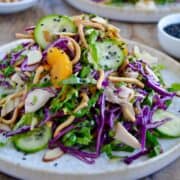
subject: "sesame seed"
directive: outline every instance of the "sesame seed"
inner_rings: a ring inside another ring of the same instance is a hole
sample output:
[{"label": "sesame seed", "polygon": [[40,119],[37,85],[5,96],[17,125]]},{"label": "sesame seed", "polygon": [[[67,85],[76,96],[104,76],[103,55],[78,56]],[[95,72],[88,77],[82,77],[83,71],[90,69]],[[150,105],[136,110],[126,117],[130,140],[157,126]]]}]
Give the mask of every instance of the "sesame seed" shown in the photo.
[{"label": "sesame seed", "polygon": [[54,167],[57,167],[58,165],[58,163],[54,163]]},{"label": "sesame seed", "polygon": [[63,27],[62,32],[66,32],[67,31],[65,27],[64,29]]},{"label": "sesame seed", "polygon": [[26,157],[23,157],[22,160],[26,160]]},{"label": "sesame seed", "polygon": [[109,56],[105,56],[106,59],[110,59],[110,57]]}]

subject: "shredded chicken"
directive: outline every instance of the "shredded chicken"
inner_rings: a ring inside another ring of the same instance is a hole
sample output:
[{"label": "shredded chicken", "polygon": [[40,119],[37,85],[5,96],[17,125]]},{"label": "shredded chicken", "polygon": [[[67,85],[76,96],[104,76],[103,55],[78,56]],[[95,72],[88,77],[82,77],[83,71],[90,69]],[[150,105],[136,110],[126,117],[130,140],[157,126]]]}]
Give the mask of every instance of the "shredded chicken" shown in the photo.
[{"label": "shredded chicken", "polygon": [[129,98],[125,98],[119,97],[119,95],[114,93],[114,87],[111,83],[110,86],[106,87],[104,91],[106,98],[106,100],[112,103],[119,104],[122,109],[123,115],[127,121],[135,122],[133,121],[137,120],[135,118],[135,113],[132,105],[129,101]]},{"label": "shredded chicken", "polygon": [[139,141],[134,136],[130,134],[120,122],[118,122],[115,128],[115,133],[116,133],[114,137],[115,139],[120,141],[132,147],[137,149],[141,148],[141,145]]}]

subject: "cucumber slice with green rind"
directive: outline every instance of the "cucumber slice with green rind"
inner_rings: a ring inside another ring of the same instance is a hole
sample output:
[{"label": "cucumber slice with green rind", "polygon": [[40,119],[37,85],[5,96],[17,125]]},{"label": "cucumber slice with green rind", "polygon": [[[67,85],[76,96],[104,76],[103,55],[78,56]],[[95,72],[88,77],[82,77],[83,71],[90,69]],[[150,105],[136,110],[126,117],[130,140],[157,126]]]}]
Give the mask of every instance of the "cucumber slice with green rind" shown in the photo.
[{"label": "cucumber slice with green rind", "polygon": [[157,131],[164,136],[169,137],[175,138],[176,137],[180,137],[180,118],[177,116],[167,111],[159,110],[158,111],[157,110],[153,116],[153,122],[160,121],[167,118],[170,118],[170,120],[166,122],[166,123],[162,125],[157,128]]},{"label": "cucumber slice with green rind", "polygon": [[24,126],[25,125],[31,125],[33,120],[36,120],[38,124],[38,120],[34,113],[27,113],[25,114],[24,114],[14,127],[13,129],[16,130]]},{"label": "cucumber slice with green rind", "polygon": [[90,53],[88,57],[89,62],[94,65],[94,66],[96,69],[101,68],[107,70],[117,70],[118,68],[123,62],[125,56],[123,51],[118,43],[114,40],[112,40],[108,39],[101,42],[96,42],[90,45]]},{"label": "cucumber slice with green rind", "polygon": [[47,126],[42,126],[44,127],[37,128],[33,130],[23,134],[17,135],[13,138],[13,142],[16,148],[21,151],[27,153],[34,153],[44,149],[47,147],[48,143],[51,138],[51,129]]},{"label": "cucumber slice with green rind", "polygon": [[72,20],[68,17],[67,16],[55,15],[50,15],[43,17],[37,24],[34,33],[35,39],[38,44],[44,49],[53,41],[56,36],[55,34],[59,32],[71,32],[73,33],[77,31],[77,29],[75,25]]}]

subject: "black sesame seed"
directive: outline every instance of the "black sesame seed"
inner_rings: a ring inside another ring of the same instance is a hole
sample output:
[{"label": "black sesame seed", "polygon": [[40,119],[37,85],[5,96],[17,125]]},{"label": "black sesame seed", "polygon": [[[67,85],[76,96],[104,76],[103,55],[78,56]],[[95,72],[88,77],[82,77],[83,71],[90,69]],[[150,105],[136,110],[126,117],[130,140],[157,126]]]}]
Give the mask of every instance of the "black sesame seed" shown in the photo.
[{"label": "black sesame seed", "polygon": [[23,157],[22,160],[26,160],[26,157]]},{"label": "black sesame seed", "polygon": [[109,56],[105,56],[106,59],[110,59],[110,57]]},{"label": "black sesame seed", "polygon": [[81,78],[81,82],[84,83],[87,81],[83,79],[82,80]]},{"label": "black sesame seed", "polygon": [[40,132],[38,134],[39,137],[43,136],[43,134],[44,133]]},{"label": "black sesame seed", "polygon": [[169,25],[164,28],[164,31],[170,35],[176,38],[180,38],[180,23],[176,23],[178,24],[173,24]]},{"label": "black sesame seed", "polygon": [[54,167],[57,167],[58,165],[58,163],[54,163]]},{"label": "black sesame seed", "polygon": [[116,55],[117,53],[118,52],[113,52],[113,55]]},{"label": "black sesame seed", "polygon": [[65,27],[64,29],[63,27],[62,32],[66,32],[67,31]]}]

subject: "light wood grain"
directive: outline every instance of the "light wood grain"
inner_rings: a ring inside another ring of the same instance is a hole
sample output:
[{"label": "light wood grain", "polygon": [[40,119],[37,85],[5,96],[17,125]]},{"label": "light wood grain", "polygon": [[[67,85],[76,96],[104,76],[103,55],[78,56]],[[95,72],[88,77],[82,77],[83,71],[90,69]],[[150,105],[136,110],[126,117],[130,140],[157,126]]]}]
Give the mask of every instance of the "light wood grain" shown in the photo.
[{"label": "light wood grain", "polygon": [[[23,12],[17,14],[9,15],[0,15],[0,45],[14,40],[16,36],[14,36],[16,32],[22,32],[25,27],[33,25],[37,22],[39,18],[46,14],[55,13],[60,14],[73,15],[83,13],[77,10],[76,10],[67,4],[62,0],[40,0],[39,4],[35,7]],[[154,24],[133,24],[123,23],[112,21],[111,22],[115,25],[121,29],[121,35],[126,38],[133,40],[138,41],[155,48],[156,49],[162,50],[159,45],[157,40],[156,25]],[[180,180],[180,158],[177,161],[160,171],[144,179],[147,180]],[[0,180],[9,180],[16,179],[0,173]]]}]

